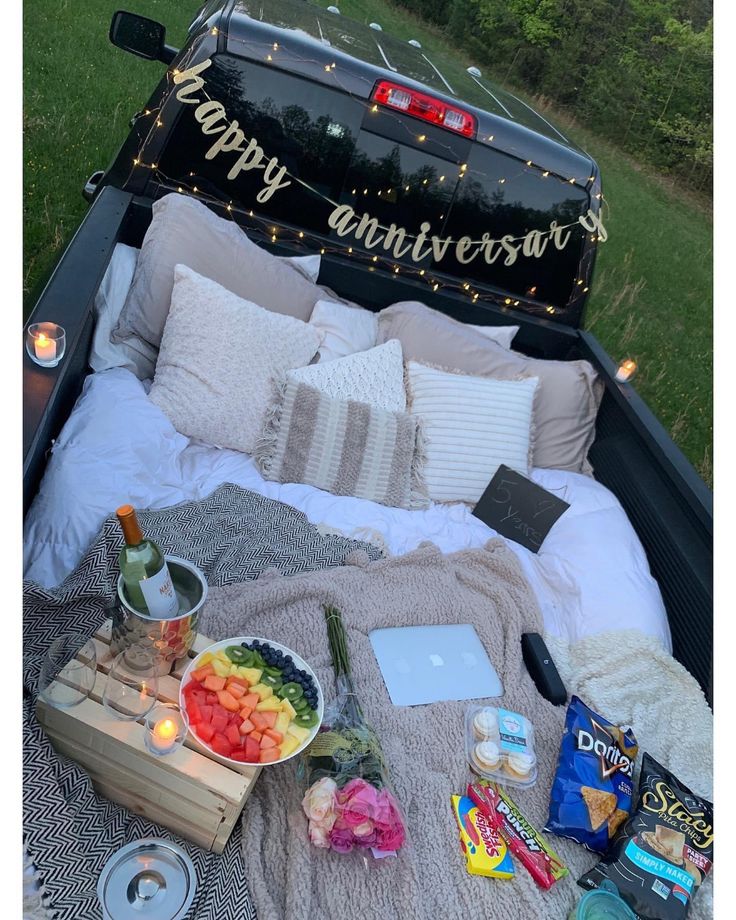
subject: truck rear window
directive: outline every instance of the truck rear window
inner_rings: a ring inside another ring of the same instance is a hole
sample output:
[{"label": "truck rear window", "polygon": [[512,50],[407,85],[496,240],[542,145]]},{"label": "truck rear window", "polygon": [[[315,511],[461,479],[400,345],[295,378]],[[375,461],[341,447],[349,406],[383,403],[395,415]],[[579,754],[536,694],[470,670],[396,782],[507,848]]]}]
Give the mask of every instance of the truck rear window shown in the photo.
[{"label": "truck rear window", "polygon": [[[377,111],[365,100],[305,78],[221,53],[204,72],[206,84],[199,96],[222,103],[229,121],[236,120],[247,138],[256,138],[268,158],[276,157],[292,181],[262,203],[255,198],[263,188],[263,170],[253,169],[228,178],[233,156],[205,157],[214,142],[194,116],[195,105],[184,104],[158,163],[158,178],[173,188],[182,185],[242,207],[275,222],[282,222],[332,240],[343,249],[351,245],[391,262],[455,276],[464,281],[481,283],[509,295],[565,306],[577,282],[584,229],[576,224],[564,250],[550,244],[538,258],[520,254],[506,259],[515,244],[511,242],[492,259],[485,256],[480,241],[504,237],[515,241],[533,230],[548,231],[552,220],[559,225],[570,225],[589,208],[589,197],[584,188],[528,168],[524,160],[482,143],[470,141],[408,117]],[[392,224],[406,231],[409,244],[427,223],[431,234],[443,239],[469,237],[476,255],[461,262],[453,244],[438,259],[432,246],[412,252],[410,245],[396,248],[368,247],[366,234],[355,227],[364,214],[384,228]],[[343,225],[340,232],[328,222],[338,204],[351,208],[356,219]]]}]

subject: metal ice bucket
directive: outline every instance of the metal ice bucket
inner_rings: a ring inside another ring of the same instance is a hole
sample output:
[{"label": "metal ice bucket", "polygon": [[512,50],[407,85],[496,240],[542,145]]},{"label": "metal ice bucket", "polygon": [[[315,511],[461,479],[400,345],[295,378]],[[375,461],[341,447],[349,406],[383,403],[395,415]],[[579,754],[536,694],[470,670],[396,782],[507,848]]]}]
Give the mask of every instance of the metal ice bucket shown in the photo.
[{"label": "metal ice bucket", "polygon": [[117,654],[133,646],[150,648],[158,661],[156,671],[159,676],[169,674],[176,660],[187,655],[196,638],[199,613],[207,598],[208,586],[204,575],[196,565],[182,558],[165,555],[179,603],[180,614],[176,617],[165,619],[152,618],[137,611],[128,600],[122,575],[118,577],[117,602],[112,611],[112,625],[111,652]]}]

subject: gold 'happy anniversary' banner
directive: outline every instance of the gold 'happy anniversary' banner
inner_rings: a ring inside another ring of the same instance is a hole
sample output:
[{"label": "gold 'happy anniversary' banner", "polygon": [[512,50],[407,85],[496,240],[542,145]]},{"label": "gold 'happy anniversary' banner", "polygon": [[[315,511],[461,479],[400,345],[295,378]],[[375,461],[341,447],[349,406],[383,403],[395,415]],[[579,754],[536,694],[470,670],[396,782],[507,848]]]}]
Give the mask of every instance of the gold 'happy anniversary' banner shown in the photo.
[{"label": "gold 'happy anniversary' banner", "polygon": [[[504,235],[497,239],[484,232],[480,241],[464,236],[456,240],[431,235],[431,226],[427,221],[420,224],[420,233],[413,235],[392,223],[387,228],[366,212],[359,216],[350,204],[337,204],[326,198],[334,206],[327,223],[340,237],[351,235],[369,250],[380,245],[397,259],[407,256],[419,264],[430,254],[435,262],[440,262],[453,245],[456,259],[462,264],[469,264],[481,254],[489,265],[505,254],[503,261],[504,266],[512,266],[519,257],[540,258],[551,244],[558,252],[564,249],[572,236],[571,228],[579,225],[586,231],[595,234],[601,242],[606,242],[607,234],[600,215],[590,209],[571,224],[560,225],[554,220],[550,221],[548,231],[532,230],[522,237]],[[195,106],[194,115],[204,135],[216,137],[204,157],[210,161],[223,154],[238,154],[226,176],[233,181],[240,173],[256,169],[263,170],[263,187],[255,197],[263,205],[276,193],[292,184],[285,166],[281,165],[276,157],[268,158],[255,137],[247,139],[237,120],[229,119],[222,103],[209,98],[204,90],[205,80],[201,75],[212,63],[211,57],[174,75],[174,83],[180,86],[175,95],[181,103]]]}]

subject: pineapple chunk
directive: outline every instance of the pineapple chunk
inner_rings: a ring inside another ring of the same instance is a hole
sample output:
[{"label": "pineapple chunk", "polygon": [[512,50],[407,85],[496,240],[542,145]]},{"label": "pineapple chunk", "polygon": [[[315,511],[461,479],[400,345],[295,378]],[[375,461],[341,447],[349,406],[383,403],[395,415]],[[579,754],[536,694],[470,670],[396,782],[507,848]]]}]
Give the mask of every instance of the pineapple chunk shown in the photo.
[{"label": "pineapple chunk", "polygon": [[239,673],[239,666],[233,663],[230,667],[229,672],[229,676],[240,676]]},{"label": "pineapple chunk", "polygon": [[275,730],[281,734],[285,735],[289,726],[290,718],[286,712],[280,711],[277,717],[275,725]]},{"label": "pineapple chunk", "polygon": [[230,673],[230,663],[226,664],[222,662],[219,658],[214,658],[211,663],[214,671],[217,676],[222,677],[228,677]]},{"label": "pineapple chunk", "polygon": [[308,737],[310,733],[310,730],[304,727],[293,724],[290,724],[288,728],[286,737],[291,736],[297,739],[300,744],[304,742]]},{"label": "pineapple chunk", "polygon": [[281,699],[281,711],[287,715],[288,715],[289,721],[296,717],[296,711],[291,704],[287,699]]},{"label": "pineapple chunk", "polygon": [[[250,687],[250,691],[258,694],[260,702],[274,695],[272,688],[260,683],[257,683]],[[280,705],[276,707],[276,709],[281,709]]]},{"label": "pineapple chunk", "polygon": [[262,669],[254,668],[248,668],[241,665],[238,669],[238,674],[247,681],[250,686],[259,684],[262,674]]},{"label": "pineapple chunk", "polygon": [[213,656],[211,652],[203,653],[197,661],[197,670],[207,665],[213,660]]},{"label": "pineapple chunk", "polygon": [[221,649],[216,652],[215,657],[223,662],[229,666],[231,664],[231,660],[226,653],[224,649]]},{"label": "pineapple chunk", "polygon": [[294,752],[302,743],[295,737],[291,735],[286,735],[280,745],[281,754],[281,758],[285,758]]},{"label": "pineapple chunk", "polygon": [[[275,696],[271,695],[270,697],[261,700],[256,706],[256,711],[269,711],[280,712],[280,701]],[[255,687],[251,689],[255,691]]]}]

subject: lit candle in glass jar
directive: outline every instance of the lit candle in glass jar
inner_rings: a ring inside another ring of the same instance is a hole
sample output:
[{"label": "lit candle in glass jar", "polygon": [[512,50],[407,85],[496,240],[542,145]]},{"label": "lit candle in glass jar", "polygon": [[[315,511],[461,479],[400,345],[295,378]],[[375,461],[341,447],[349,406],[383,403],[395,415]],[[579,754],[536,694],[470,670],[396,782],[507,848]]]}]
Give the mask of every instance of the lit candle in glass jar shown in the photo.
[{"label": "lit candle in glass jar", "polygon": [[41,361],[46,361],[50,362],[56,360],[56,342],[43,333],[39,333],[34,340],[34,349],[36,358]]},{"label": "lit candle in glass jar", "polygon": [[151,741],[154,747],[160,751],[164,751],[171,747],[176,741],[178,731],[178,727],[175,721],[170,718],[164,718],[155,723],[151,737]]},{"label": "lit candle in glass jar", "polygon": [[615,378],[618,382],[626,382],[630,381],[636,372],[637,368],[636,362],[632,359],[626,359],[620,364],[616,373]]}]

